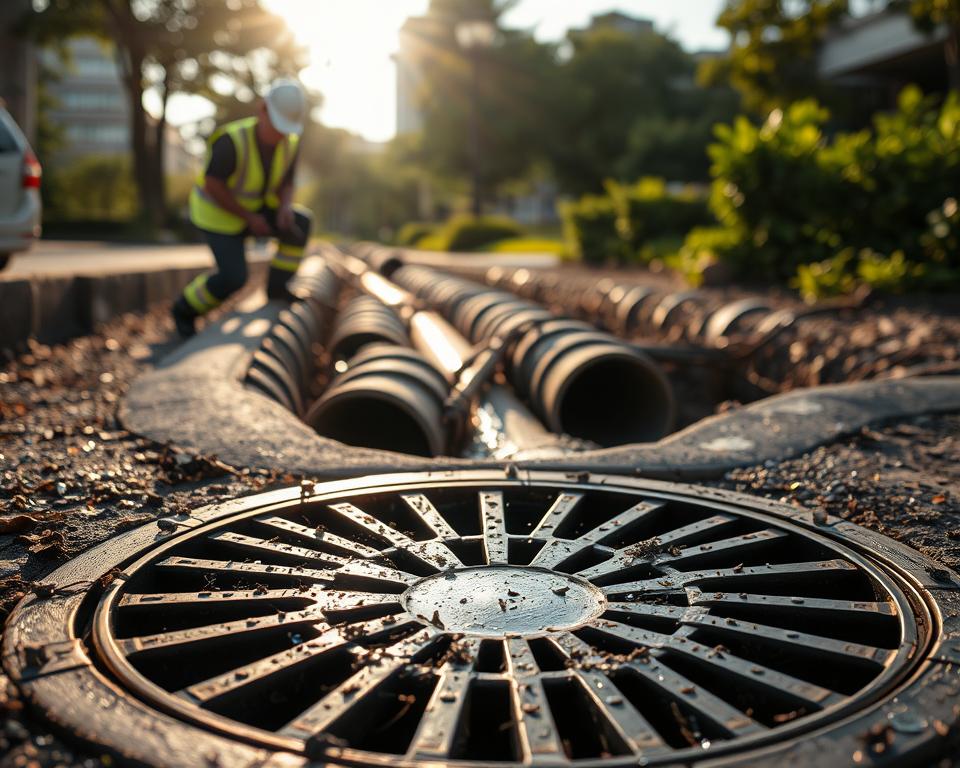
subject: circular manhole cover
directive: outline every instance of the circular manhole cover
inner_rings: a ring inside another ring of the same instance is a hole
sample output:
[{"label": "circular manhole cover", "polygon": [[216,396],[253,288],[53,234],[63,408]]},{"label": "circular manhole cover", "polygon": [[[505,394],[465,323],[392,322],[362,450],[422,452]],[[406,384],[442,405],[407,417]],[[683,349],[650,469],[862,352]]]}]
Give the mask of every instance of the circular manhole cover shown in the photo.
[{"label": "circular manhole cover", "polygon": [[[205,735],[266,750],[357,764],[517,763],[607,765],[683,763],[768,747],[826,731],[893,698],[923,663],[940,630],[937,606],[909,578],[849,545],[827,526],[802,521],[795,510],[720,491],[625,478],[532,473],[514,479],[492,471],[380,477],[318,486],[308,498],[284,491],[201,512],[158,540],[133,538],[133,551],[111,552],[126,568],[101,590],[82,596],[75,611],[52,609],[84,643],[77,659],[91,657],[88,674],[109,678],[109,691],[157,717],[160,732],[171,717],[202,743]],[[97,579],[108,560],[100,553],[70,565],[70,576]],[[21,607],[12,642],[28,643],[38,623]],[[123,707],[110,707],[101,718],[124,718]],[[179,761],[157,753],[160,765]]]}]

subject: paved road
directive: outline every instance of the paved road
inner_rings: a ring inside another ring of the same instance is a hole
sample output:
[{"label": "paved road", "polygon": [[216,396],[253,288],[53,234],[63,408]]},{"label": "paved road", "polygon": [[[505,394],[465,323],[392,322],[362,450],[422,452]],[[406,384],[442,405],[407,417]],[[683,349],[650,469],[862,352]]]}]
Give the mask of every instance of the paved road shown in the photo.
[{"label": "paved road", "polygon": [[[32,275],[62,276],[76,274],[93,274],[135,272],[212,265],[213,261],[209,249],[203,245],[132,245],[95,242],[42,241],[29,252],[14,255],[6,269],[0,273],[0,279],[17,279]],[[249,257],[254,260],[264,260],[269,257],[266,247],[250,246]]]},{"label": "paved road", "polygon": [[[209,249],[203,245],[132,245],[100,242],[42,241],[29,252],[14,255],[6,269],[0,273],[0,279],[18,279],[31,275],[62,276],[76,274],[94,274],[148,271],[172,268],[207,266],[213,263]],[[459,254],[452,258],[444,254],[409,250],[408,257],[413,261],[439,267],[454,264],[464,267],[485,267],[495,264],[514,267],[545,268],[557,266],[560,262],[554,255],[528,254]],[[270,249],[265,245],[250,244],[247,257],[254,261],[269,259]]]}]

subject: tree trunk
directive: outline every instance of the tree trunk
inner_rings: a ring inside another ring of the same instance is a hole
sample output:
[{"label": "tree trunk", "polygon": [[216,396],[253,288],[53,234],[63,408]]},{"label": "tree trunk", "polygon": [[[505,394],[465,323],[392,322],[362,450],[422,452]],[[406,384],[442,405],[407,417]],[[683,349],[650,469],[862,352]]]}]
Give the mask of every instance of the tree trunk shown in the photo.
[{"label": "tree trunk", "polygon": [[141,215],[145,223],[152,229],[161,227],[162,213],[157,196],[157,182],[152,154],[153,147],[148,122],[148,114],[143,105],[143,95],[142,76],[143,56],[130,51],[130,65],[131,71],[128,83],[131,111],[131,146],[133,154],[133,166],[135,179],[140,199]]},{"label": "tree trunk", "polygon": [[948,87],[952,92],[960,93],[960,25],[953,25],[950,29],[948,37],[945,43],[945,54],[948,78]]},{"label": "tree trunk", "polygon": [[117,59],[120,65],[129,98],[131,139],[134,179],[138,192],[142,221],[152,230],[159,228],[160,221],[156,195],[155,175],[150,156],[152,139],[148,134],[147,114],[143,104],[143,67],[146,56],[139,37],[138,22],[131,9],[128,0],[101,0],[113,28],[113,38],[116,42]]},{"label": "tree trunk", "polygon": [[160,95],[161,103],[160,113],[153,127],[153,148],[152,157],[156,199],[158,207],[158,218],[163,226],[169,223],[167,204],[165,163],[166,141],[166,129],[167,125],[166,114],[170,78],[169,69],[165,67],[165,74]]}]

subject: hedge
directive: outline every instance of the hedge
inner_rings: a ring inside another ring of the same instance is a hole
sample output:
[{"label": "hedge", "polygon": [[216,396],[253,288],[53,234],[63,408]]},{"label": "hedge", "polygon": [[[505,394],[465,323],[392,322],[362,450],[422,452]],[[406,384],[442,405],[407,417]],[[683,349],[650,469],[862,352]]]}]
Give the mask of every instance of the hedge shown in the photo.
[{"label": "hedge", "polygon": [[901,92],[895,112],[876,115],[872,129],[828,137],[823,130],[830,115],[814,101],[797,102],[783,111],[775,110],[760,127],[743,117],[715,129],[718,140],[709,150],[713,162],[710,206],[721,228],[705,238],[703,230],[689,234],[681,253],[682,258],[708,258],[725,263],[740,277],[793,284],[810,296],[846,291],[861,281],[884,288],[949,287],[960,285],[960,250],[957,246],[959,228],[956,199],[960,174],[960,99],[953,93],[939,106],[911,86]]},{"label": "hedge", "polygon": [[425,222],[408,222],[399,229],[394,239],[396,245],[410,247],[415,246],[422,239],[434,233],[437,225]]},{"label": "hedge", "polygon": [[633,184],[622,184],[611,180],[606,183],[606,196],[591,195],[561,205],[560,212],[564,228],[564,236],[573,255],[587,262],[608,263],[648,262],[658,251],[654,244],[681,238],[692,228],[709,222],[709,215],[704,197],[691,190],[674,193],[669,192],[663,178],[646,177]]}]

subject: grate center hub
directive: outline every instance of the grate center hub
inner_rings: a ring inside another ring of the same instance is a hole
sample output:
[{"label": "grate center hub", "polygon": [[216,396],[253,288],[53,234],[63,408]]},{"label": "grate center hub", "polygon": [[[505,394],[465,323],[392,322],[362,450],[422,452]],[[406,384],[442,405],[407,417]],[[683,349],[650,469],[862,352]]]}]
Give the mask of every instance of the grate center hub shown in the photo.
[{"label": "grate center hub", "polygon": [[488,566],[451,570],[425,578],[415,584],[404,594],[403,603],[408,612],[450,632],[492,637],[525,636],[577,627],[599,616],[604,611],[605,599],[600,590],[582,579],[536,568],[507,566]]}]

